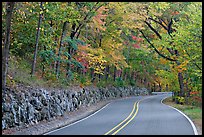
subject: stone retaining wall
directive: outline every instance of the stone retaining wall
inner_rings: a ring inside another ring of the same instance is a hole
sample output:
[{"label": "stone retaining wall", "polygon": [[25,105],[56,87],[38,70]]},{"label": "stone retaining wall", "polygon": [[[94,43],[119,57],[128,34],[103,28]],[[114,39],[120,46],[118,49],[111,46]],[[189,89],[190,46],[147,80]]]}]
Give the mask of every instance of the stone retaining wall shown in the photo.
[{"label": "stone retaining wall", "polygon": [[88,87],[84,87],[86,88],[70,89],[64,90],[50,91],[43,89],[37,89],[29,88],[20,92],[14,91],[7,89],[7,95],[2,98],[2,129],[7,129],[13,127],[20,126],[24,126],[37,123],[42,120],[46,120],[50,121],[53,117],[62,116],[67,112],[76,110],[83,105],[84,106],[89,106],[100,101],[131,96],[135,96],[143,94],[148,94],[148,90],[144,88],[132,87],[128,87],[124,88],[120,87],[119,88],[113,87],[106,88]]}]

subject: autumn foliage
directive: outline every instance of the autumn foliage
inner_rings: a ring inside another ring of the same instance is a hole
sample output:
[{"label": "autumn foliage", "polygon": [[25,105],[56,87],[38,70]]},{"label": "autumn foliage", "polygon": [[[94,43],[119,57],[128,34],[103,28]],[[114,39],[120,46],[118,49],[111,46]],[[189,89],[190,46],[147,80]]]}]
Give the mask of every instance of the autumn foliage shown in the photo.
[{"label": "autumn foliage", "polygon": [[[29,64],[34,62],[33,77],[37,77],[37,79],[48,80],[50,84],[55,82],[70,85],[74,84],[82,86],[94,84],[101,86],[105,86],[110,84],[123,86],[133,85],[147,88],[151,91],[172,91],[180,97],[184,97],[185,100],[192,99],[191,102],[195,100],[202,103],[202,49],[202,3],[198,2],[161,2],[136,2],[56,2],[20,2],[15,3],[11,22],[10,41],[9,56],[18,58],[19,62],[23,60]],[[6,29],[8,30],[7,21],[7,14],[8,8],[6,2],[2,2],[2,50],[7,39]],[[18,77],[12,76],[12,78],[18,82]],[[32,59],[36,50],[36,60]],[[15,73],[9,72],[8,76],[10,76]],[[31,66],[26,69],[31,69]],[[10,77],[6,79],[10,80]]]}]

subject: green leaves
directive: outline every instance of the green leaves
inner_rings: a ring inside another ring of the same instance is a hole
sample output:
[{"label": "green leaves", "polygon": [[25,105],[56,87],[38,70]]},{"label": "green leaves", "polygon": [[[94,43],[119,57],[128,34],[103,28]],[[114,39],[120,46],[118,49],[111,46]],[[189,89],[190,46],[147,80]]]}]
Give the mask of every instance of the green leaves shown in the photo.
[{"label": "green leaves", "polygon": [[64,38],[63,41],[64,43],[68,43],[69,47],[70,46],[75,50],[79,49],[78,48],[78,44],[82,45],[83,46],[87,45],[86,44],[86,43],[80,40],[75,38],[71,39],[71,37],[67,36],[69,37]]},{"label": "green leaves", "polygon": [[[40,66],[43,62],[47,70],[51,69],[54,73],[56,68],[56,62],[60,62],[59,72],[62,77],[68,73],[72,77],[76,74],[81,74],[81,68],[89,72],[91,67],[96,75],[103,75],[106,70],[106,66],[110,66],[125,70],[127,68],[131,71],[137,71],[139,76],[149,78],[152,83],[156,80],[171,85],[176,85],[172,89],[179,90],[177,75],[178,70],[189,76],[192,80],[193,88],[201,87],[202,67],[202,2],[151,2],[138,2],[138,3],[124,2],[44,2],[42,11],[39,6],[39,2],[23,2],[21,3],[16,3],[16,9],[12,20],[11,51],[14,54],[23,57],[32,57],[29,55],[33,54],[36,37],[36,26],[39,17],[39,13],[42,13],[43,20],[41,26],[39,42],[39,49],[40,61],[36,64]],[[160,58],[157,53],[147,41],[141,40],[143,34],[137,30],[142,30],[150,42],[154,45],[157,50],[167,57],[177,60],[181,64],[187,61],[189,62],[179,68],[176,64]],[[3,3],[2,16],[2,30],[5,31],[5,3]],[[150,29],[150,25],[156,30]],[[174,54],[177,50],[178,55]],[[63,36],[63,42],[60,41]],[[133,44],[136,48],[132,48]],[[75,34],[74,36],[70,34]]]},{"label": "green leaves", "polygon": [[72,59],[71,61],[71,65],[72,63],[73,65],[82,69],[84,69],[84,67],[81,63],[74,59]]},{"label": "green leaves", "polygon": [[51,63],[54,59],[55,61],[56,57],[53,51],[51,50],[41,50],[39,53],[40,57],[45,61],[48,63]]}]

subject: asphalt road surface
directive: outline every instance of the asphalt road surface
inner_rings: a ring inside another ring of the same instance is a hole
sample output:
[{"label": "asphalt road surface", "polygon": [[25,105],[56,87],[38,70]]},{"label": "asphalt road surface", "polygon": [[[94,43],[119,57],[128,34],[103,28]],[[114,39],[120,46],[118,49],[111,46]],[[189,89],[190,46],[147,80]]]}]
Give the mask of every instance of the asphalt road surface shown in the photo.
[{"label": "asphalt road surface", "polygon": [[192,135],[196,134],[195,129],[193,129],[193,126],[187,118],[176,110],[160,102],[166,97],[171,96],[171,93],[163,93],[165,94],[160,94],[149,96],[140,96],[132,97],[120,100],[114,101],[105,106],[101,109],[92,115],[74,123],[66,126],[62,128],[54,130],[45,134],[46,135]]}]

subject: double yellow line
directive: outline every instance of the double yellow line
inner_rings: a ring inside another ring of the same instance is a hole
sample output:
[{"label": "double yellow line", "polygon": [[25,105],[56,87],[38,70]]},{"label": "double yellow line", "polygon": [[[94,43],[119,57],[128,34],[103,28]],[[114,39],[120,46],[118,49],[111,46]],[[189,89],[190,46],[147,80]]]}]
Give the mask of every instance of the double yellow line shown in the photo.
[{"label": "double yellow line", "polygon": [[110,135],[115,135],[116,134],[125,127],[128,123],[132,121],[137,114],[138,112],[139,106],[139,102],[142,100],[139,101],[134,103],[133,109],[132,110],[128,117],[121,122],[116,126],[109,131],[104,134],[105,135],[112,134]]}]

